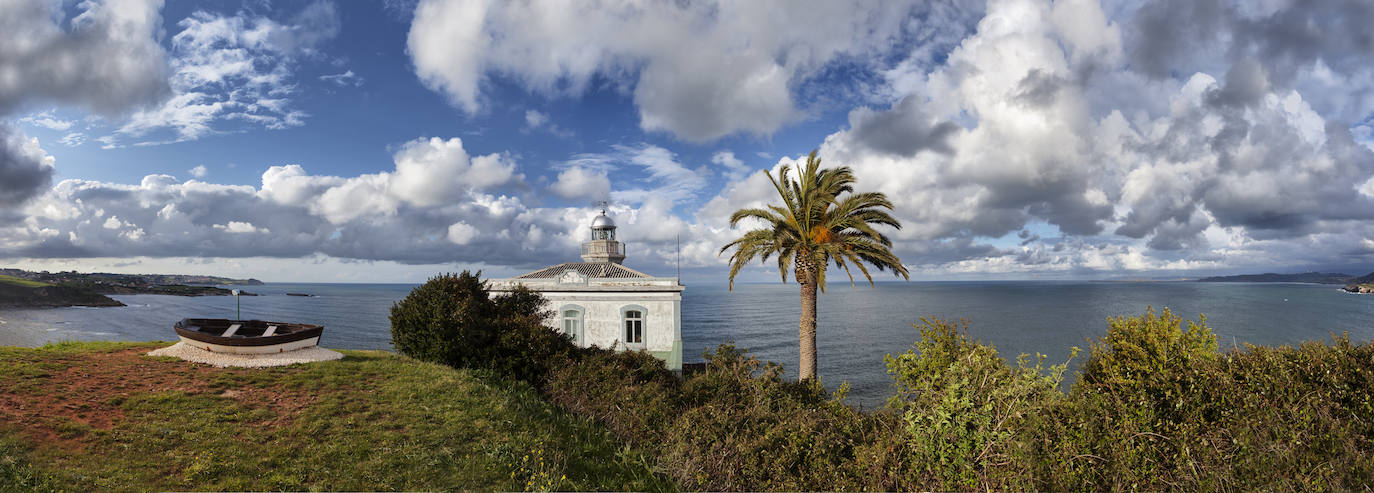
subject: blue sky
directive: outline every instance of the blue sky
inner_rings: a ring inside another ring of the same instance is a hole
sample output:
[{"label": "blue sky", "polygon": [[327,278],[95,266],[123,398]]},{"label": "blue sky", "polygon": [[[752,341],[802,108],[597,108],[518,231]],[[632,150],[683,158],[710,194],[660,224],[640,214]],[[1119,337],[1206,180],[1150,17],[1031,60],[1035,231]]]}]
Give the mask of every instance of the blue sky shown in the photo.
[{"label": "blue sky", "polygon": [[[597,200],[608,200],[632,252],[627,265],[669,275],[680,237],[684,277],[699,281],[722,280],[726,269],[716,250],[736,234],[724,221],[730,211],[771,199],[762,171],[793,163],[815,148],[827,164],[853,166],[861,187],[889,194],[904,228],[891,232],[903,261],[918,279],[1183,277],[1233,272],[1335,270],[1361,274],[1374,269],[1374,57],[1363,30],[1372,8],[1362,1],[1287,2],[1031,0],[976,2],[528,2],[438,0],[369,2],[162,2],[157,0],[17,1],[0,9],[0,118],[0,263],[33,269],[209,273],[274,280],[412,282],[441,271],[471,268],[501,276],[574,259]],[[761,266],[746,279],[776,279]]]}]

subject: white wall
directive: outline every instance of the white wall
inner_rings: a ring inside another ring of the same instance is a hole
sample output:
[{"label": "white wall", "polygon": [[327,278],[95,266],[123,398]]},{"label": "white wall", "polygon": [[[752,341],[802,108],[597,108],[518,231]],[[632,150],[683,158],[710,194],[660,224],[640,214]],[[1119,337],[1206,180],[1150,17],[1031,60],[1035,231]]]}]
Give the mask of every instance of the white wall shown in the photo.
[{"label": "white wall", "polygon": [[573,304],[583,309],[583,346],[597,346],[607,348],[619,343],[619,349],[627,347],[623,342],[624,327],[622,315],[624,308],[632,305],[643,307],[646,313],[643,325],[644,349],[650,351],[672,351],[675,340],[680,340],[680,319],[677,312],[680,305],[680,293],[674,292],[657,293],[647,292],[617,293],[575,293],[543,292],[544,297],[550,302],[548,308],[554,312],[554,316],[546,321],[548,325],[563,331],[563,311]]}]

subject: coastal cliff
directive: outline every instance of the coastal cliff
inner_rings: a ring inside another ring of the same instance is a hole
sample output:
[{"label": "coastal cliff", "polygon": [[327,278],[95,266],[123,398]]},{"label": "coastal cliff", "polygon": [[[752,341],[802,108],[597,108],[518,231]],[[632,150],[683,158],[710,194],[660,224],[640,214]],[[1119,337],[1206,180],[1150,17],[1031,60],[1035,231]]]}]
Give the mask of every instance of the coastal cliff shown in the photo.
[{"label": "coastal cliff", "polygon": [[1344,290],[1353,293],[1367,294],[1374,293],[1374,273],[1369,274],[1352,280],[1345,286]]},{"label": "coastal cliff", "polygon": [[[232,294],[231,290],[207,284],[236,285],[262,285],[261,281],[254,279],[243,280],[208,276],[180,275],[153,275],[63,272],[33,272],[17,269],[0,269],[0,308],[48,308],[72,306],[124,306],[123,304],[104,295],[149,294],[184,296],[227,296]],[[241,292],[245,296],[256,296],[251,293]]]},{"label": "coastal cliff", "polygon": [[56,285],[19,279],[7,276],[0,276],[0,308],[47,308],[77,306],[105,307],[110,306],[124,306],[124,304],[87,288],[76,286]]}]

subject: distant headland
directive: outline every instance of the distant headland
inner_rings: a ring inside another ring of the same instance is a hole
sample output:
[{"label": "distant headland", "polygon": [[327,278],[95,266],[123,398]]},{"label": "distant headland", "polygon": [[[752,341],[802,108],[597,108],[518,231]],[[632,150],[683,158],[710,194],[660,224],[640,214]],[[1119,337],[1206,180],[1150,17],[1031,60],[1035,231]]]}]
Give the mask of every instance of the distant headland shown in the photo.
[{"label": "distant headland", "polygon": [[1374,272],[1361,277],[1355,275],[1336,273],[1305,272],[1307,273],[1283,274],[1271,273],[1209,277],[1198,279],[1197,282],[1279,282],[1329,284],[1345,285],[1344,290],[1354,293],[1374,293]]},{"label": "distant headland", "polygon": [[0,308],[43,308],[77,306],[124,306],[119,301],[109,298],[106,294],[155,294],[185,296],[220,296],[233,294],[228,290],[214,285],[263,285],[261,281],[254,279],[235,279],[212,276],[192,275],[134,274],[58,272],[32,272],[19,269],[5,268],[0,270]]},{"label": "distant headland", "polygon": [[1287,282],[1329,284],[1348,284],[1358,276],[1338,273],[1305,272],[1307,273],[1284,274],[1270,273],[1209,277],[1198,279],[1197,282]]}]

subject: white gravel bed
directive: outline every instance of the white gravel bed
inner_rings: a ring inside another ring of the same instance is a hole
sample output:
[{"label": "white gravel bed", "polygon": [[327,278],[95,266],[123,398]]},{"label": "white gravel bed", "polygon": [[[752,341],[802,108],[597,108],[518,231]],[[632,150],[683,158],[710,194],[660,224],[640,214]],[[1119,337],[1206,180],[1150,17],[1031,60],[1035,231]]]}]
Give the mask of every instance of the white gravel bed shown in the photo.
[{"label": "white gravel bed", "polygon": [[237,354],[217,353],[194,347],[178,341],[175,345],[148,352],[148,356],[167,356],[179,358],[183,360],[220,367],[269,367],[340,359],[344,355],[338,352],[318,347],[319,346],[279,353],[261,354]]}]

